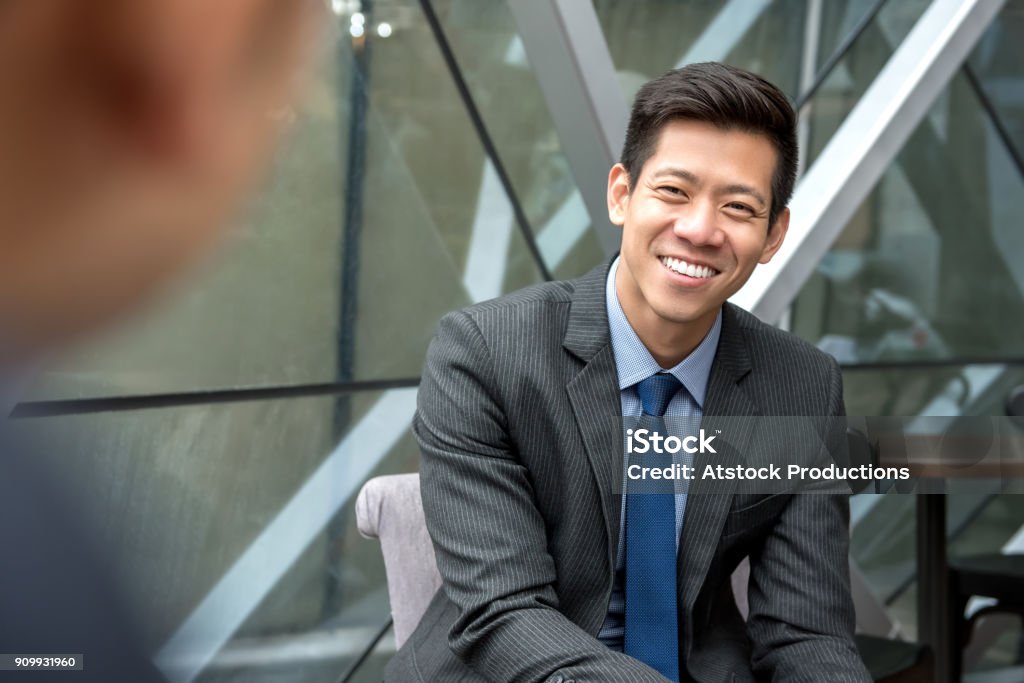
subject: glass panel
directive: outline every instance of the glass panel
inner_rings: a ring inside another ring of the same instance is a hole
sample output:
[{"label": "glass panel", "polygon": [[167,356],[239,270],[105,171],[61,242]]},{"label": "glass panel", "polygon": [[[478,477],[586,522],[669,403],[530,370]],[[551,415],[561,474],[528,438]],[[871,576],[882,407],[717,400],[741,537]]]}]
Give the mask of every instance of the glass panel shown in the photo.
[{"label": "glass panel", "polygon": [[337,372],[337,332],[340,296],[338,270],[342,249],[339,225],[344,211],[342,159],[346,144],[343,122],[347,115],[336,91],[348,92],[351,64],[338,64],[328,53],[318,66],[307,99],[293,111],[296,120],[267,187],[226,246],[225,253],[171,293],[167,299],[123,329],[94,342],[39,379],[32,398],[70,398],[313,381],[333,381]]},{"label": "glass panel", "polygon": [[[1024,543],[1014,538],[1024,525],[1024,496],[992,493],[985,501],[983,506],[970,510],[971,516],[957,537],[950,542],[949,551],[952,556],[1000,552],[1006,547],[1009,541],[1014,541],[1013,547],[1006,550],[1018,553],[1024,552]],[[956,498],[950,498],[950,504],[959,502]]]},{"label": "glass panel", "polygon": [[[560,144],[544,98],[530,66],[512,14],[504,0],[436,0],[432,3],[467,84],[521,204],[546,265],[556,278],[571,278],[585,273],[604,258]],[[484,171],[485,184],[489,177]]]},{"label": "glass panel", "polygon": [[874,597],[884,605],[890,617],[900,624],[903,635],[913,637],[916,626],[916,601],[906,599],[906,594],[913,588],[916,569],[915,542],[916,527],[915,510],[915,495],[887,495],[859,494],[851,499],[851,530],[850,557],[868,584]]},{"label": "glass panel", "polygon": [[756,72],[777,85],[794,100],[798,92],[804,37],[804,22],[808,3],[804,0],[732,0],[723,3],[681,2],[674,0],[648,0],[642,3],[595,0],[594,5],[627,100],[631,102],[636,92],[644,82],[668,70],[688,63],[708,61],[721,61]]},{"label": "glass panel", "polygon": [[[165,644],[215,587],[231,596],[218,604],[217,618],[236,613],[244,620],[237,633],[213,631],[229,643],[215,658],[204,680],[252,680],[291,671],[287,680],[335,680],[389,616],[380,546],[357,536],[353,507],[355,496],[367,476],[416,470],[419,452],[409,432],[415,389],[402,389],[380,393],[225,404],[32,420],[33,426],[58,436],[51,468],[73,483],[80,514],[92,520],[128,601],[143,617],[143,641],[155,652]],[[286,510],[293,515],[288,525],[279,521]],[[281,576],[263,586],[261,576]],[[259,555],[239,564],[255,548]]]},{"label": "glass panel", "polygon": [[[355,662],[391,616],[380,542],[363,538],[357,531],[354,494],[336,513],[262,600],[205,671],[199,680],[203,682],[277,680],[284,674],[294,681],[333,683]],[[419,463],[419,450],[406,422],[393,426],[402,436],[383,456],[366,478],[417,471]],[[360,671],[382,669],[395,650],[393,634],[388,633],[378,644],[373,655],[360,667]],[[273,666],[267,667],[265,655],[277,651],[281,656]],[[353,457],[364,458],[375,454],[353,452]],[[255,654],[247,660],[239,654]]]},{"label": "glass panel", "polygon": [[1019,229],[1017,199],[1024,194],[1024,182],[965,77],[957,75],[842,233],[794,302],[793,330],[848,363],[922,359],[1021,357],[1020,339],[1024,338],[1024,236]]},{"label": "glass panel", "polygon": [[821,12],[820,31],[818,35],[818,48],[816,56],[816,73],[820,72],[825,63],[854,30],[859,22],[872,8],[878,0],[840,0],[821,3]]},{"label": "glass panel", "polygon": [[513,214],[501,186],[489,181],[484,152],[417,3],[411,1],[382,4],[378,15],[369,15],[366,33],[356,38],[351,15],[337,16],[337,39],[325,49],[304,102],[294,110],[295,124],[269,185],[220,263],[210,265],[200,278],[183,286],[159,310],[68,360],[63,368],[40,378],[33,398],[70,398],[418,376],[426,346],[438,319],[446,311],[539,281],[540,275],[512,221],[494,218]]},{"label": "glass panel", "polygon": [[999,116],[1013,141],[1018,153],[1024,151],[1024,79],[1021,68],[1024,63],[1024,43],[1019,39],[1024,33],[1024,4],[1018,1],[1007,3],[979,41],[968,62],[981,82],[986,94],[997,110]]},{"label": "glass panel", "polygon": [[[418,1],[406,0],[382,4],[366,19],[373,28],[388,24],[392,32],[387,39],[377,38],[373,45],[370,81],[374,103],[389,134],[378,136],[380,143],[394,147],[401,164],[407,168],[409,191],[398,194],[390,190],[386,177],[372,189],[368,186],[366,196],[381,204],[415,201],[423,204],[432,218],[426,229],[442,235],[459,280],[469,300],[487,299],[538,281],[539,275],[511,218],[511,205],[487,162],[482,143],[460,98]],[[377,283],[388,297],[401,296],[401,289],[421,286],[414,277],[394,277],[395,273],[388,280]],[[386,246],[397,258],[410,227],[406,227]],[[417,375],[422,359],[422,351],[415,365]],[[411,255],[413,263],[418,255],[414,245]],[[388,226],[386,215],[380,219],[381,226]],[[396,318],[393,308],[384,317]],[[422,274],[429,277],[434,272],[426,268]]]},{"label": "glass panel", "polygon": [[906,416],[923,415],[1004,415],[1006,401],[1012,389],[1024,382],[1024,367],[1018,365],[987,364],[983,365],[957,365],[915,368],[859,369],[855,366],[844,367],[844,395],[847,414],[867,416],[884,415]]},{"label": "glass panel", "polygon": [[889,0],[883,7],[822,84],[812,100],[810,109],[804,109],[808,113],[810,136],[804,150],[805,168],[809,168],[907,34],[930,3],[926,0]]}]

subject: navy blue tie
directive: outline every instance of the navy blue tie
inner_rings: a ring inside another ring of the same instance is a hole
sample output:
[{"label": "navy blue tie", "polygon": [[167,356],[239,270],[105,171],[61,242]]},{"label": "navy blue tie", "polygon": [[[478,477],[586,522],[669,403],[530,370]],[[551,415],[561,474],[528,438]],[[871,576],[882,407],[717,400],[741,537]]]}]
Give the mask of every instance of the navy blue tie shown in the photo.
[{"label": "navy blue tie", "polygon": [[[673,479],[639,482],[628,481],[625,525],[625,617],[624,652],[648,665],[672,681],[679,682],[679,669],[676,570],[675,507]],[[667,436],[663,418],[667,405],[682,385],[674,375],[659,372],[637,384],[643,411],[637,428],[645,428]],[[671,457],[648,454],[629,454],[630,464],[661,467],[671,464]]]}]

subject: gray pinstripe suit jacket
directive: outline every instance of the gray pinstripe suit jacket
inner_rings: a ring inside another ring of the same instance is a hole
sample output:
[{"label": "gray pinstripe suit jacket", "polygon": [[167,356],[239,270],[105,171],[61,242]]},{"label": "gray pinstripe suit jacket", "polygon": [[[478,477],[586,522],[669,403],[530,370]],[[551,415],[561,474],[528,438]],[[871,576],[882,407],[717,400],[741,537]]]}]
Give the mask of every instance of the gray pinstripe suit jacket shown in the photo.
[{"label": "gray pinstripe suit jacket", "polygon": [[[606,615],[612,585],[620,506],[615,489],[622,476],[621,407],[605,307],[606,264],[577,280],[542,284],[444,316],[427,355],[414,429],[422,451],[421,482],[424,510],[444,582],[414,634],[388,665],[385,681],[540,681],[665,682],[658,673],[626,655],[609,650],[595,638]],[[694,480],[687,505],[677,572],[683,678],[699,681],[870,681],[853,643],[854,615],[848,580],[848,498],[842,495],[699,495],[700,480]],[[843,413],[840,371],[833,360],[811,346],[726,303],[721,336],[705,402],[705,416],[836,415]],[[750,555],[749,622],[737,612],[729,578],[737,563]],[[739,454],[719,452],[714,463],[739,462]]]}]

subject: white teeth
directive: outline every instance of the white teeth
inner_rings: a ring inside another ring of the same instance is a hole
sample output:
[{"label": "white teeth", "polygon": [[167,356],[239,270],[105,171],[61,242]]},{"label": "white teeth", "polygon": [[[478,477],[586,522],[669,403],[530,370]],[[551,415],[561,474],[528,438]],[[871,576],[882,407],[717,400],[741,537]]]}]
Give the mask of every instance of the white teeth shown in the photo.
[{"label": "white teeth", "polygon": [[675,258],[669,257],[662,257],[662,263],[673,271],[692,277],[699,279],[705,279],[714,275],[716,271],[709,267],[705,266],[697,266]]}]

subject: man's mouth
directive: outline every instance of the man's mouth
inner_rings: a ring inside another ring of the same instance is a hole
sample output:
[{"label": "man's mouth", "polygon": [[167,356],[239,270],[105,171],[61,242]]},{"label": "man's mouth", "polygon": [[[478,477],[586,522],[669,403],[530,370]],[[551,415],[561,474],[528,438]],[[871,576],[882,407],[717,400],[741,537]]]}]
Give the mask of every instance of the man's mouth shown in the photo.
[{"label": "man's mouth", "polygon": [[663,256],[659,259],[665,267],[677,273],[698,279],[707,279],[719,273],[720,272],[708,266],[692,264],[682,260],[671,257]]}]

